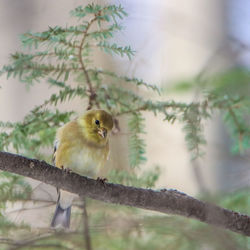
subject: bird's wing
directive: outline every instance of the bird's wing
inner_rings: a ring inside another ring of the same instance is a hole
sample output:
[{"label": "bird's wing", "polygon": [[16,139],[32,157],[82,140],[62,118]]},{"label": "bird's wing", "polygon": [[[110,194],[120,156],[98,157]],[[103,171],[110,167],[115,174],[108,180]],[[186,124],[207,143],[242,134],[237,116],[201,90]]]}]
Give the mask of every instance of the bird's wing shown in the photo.
[{"label": "bird's wing", "polygon": [[59,139],[56,139],[54,142],[53,159],[52,157],[52,160],[55,167],[55,162],[57,150],[59,146],[60,142]]},{"label": "bird's wing", "polygon": [[[57,139],[54,141],[54,144],[53,155],[52,160],[53,164],[55,167],[55,162],[57,151],[57,150],[59,146],[60,141]],[[58,196],[57,203],[59,201],[60,197],[60,192],[58,188],[57,189],[56,187]]]}]

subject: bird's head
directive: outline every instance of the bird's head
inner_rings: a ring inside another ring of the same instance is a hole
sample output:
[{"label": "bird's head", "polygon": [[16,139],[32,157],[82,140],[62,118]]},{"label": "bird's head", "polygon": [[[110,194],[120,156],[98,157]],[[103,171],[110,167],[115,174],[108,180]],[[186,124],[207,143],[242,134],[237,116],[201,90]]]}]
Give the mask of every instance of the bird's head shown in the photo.
[{"label": "bird's head", "polygon": [[90,142],[99,144],[102,145],[107,143],[108,137],[109,132],[112,130],[113,126],[113,120],[111,115],[105,111],[103,110],[89,110],[82,116],[78,119],[78,121],[81,127],[83,127],[83,134],[86,139]]}]

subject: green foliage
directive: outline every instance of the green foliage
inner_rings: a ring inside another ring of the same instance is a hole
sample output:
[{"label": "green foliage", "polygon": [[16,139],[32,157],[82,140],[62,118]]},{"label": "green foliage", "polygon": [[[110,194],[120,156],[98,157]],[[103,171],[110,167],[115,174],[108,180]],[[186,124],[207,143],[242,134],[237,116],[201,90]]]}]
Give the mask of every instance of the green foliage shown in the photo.
[{"label": "green foliage", "polygon": [[241,189],[228,194],[223,194],[223,199],[219,200],[221,199],[217,198],[217,202],[222,206],[229,209],[236,209],[236,210],[241,212],[242,213],[250,213],[250,204],[249,189]]},{"label": "green foliage", "polygon": [[2,172],[0,178],[1,182],[0,183],[0,194],[1,205],[5,205],[4,204],[3,202],[10,201],[23,200],[28,199],[31,193],[31,190],[29,185],[25,182],[23,178],[20,178],[19,176],[6,172]]},{"label": "green foliage", "polygon": [[109,54],[111,54],[113,53],[121,56],[122,58],[124,55],[128,55],[127,56],[130,60],[131,58],[134,54],[134,50],[133,52],[130,46],[120,47],[116,45],[118,44],[113,44],[111,45],[105,42],[99,42],[97,46],[99,47],[105,52]]},{"label": "green foliage", "polygon": [[145,146],[146,146],[144,141],[141,137],[141,134],[145,133],[144,130],[145,126],[144,124],[145,120],[140,113],[136,114],[132,114],[128,124],[129,129],[130,133],[129,140],[129,157],[130,165],[132,168],[137,167],[141,164],[146,161],[145,154],[146,153]]},{"label": "green foliage", "polygon": [[205,138],[204,137],[203,128],[201,123],[202,119],[209,118],[209,114],[207,110],[207,102],[202,103],[204,104],[198,105],[193,105],[192,108],[188,109],[184,112],[183,119],[185,126],[184,124],[183,131],[184,129],[186,135],[185,137],[187,144],[188,150],[190,151],[192,158],[192,160],[196,159],[197,157],[201,157],[204,153],[201,148],[202,145],[206,144]]},{"label": "green foliage", "polygon": [[[249,69],[243,68],[234,68],[227,71],[208,77],[202,81],[198,80],[184,81],[177,84],[172,88],[172,91],[192,91],[195,89],[203,93],[204,101],[201,105],[206,105],[204,112],[198,113],[198,119],[202,117],[206,119],[209,118],[209,114],[213,113],[218,110],[222,115],[225,124],[232,139],[232,152],[242,154],[250,148],[250,121],[249,116],[250,94],[250,86],[249,81],[250,77],[250,73]],[[189,143],[195,145],[195,143],[187,141],[192,153],[193,148]],[[204,140],[201,133],[199,136],[203,145]],[[197,130],[201,132],[201,127]]]},{"label": "green foliage", "polygon": [[65,112],[63,113],[56,110],[56,112],[52,112],[47,110],[42,111],[36,107],[31,113],[26,116],[22,122],[11,123],[11,130],[8,132],[2,132],[0,135],[0,150],[9,150],[12,146],[16,152],[22,152],[34,157],[38,155],[42,147],[51,146],[54,138],[56,129],[59,125],[64,123],[68,121],[70,116],[71,116],[72,112]]},{"label": "green foliage", "polygon": [[80,6],[76,8],[70,12],[72,16],[77,17],[80,19],[84,18],[86,15],[93,14],[98,17],[97,18],[99,19],[97,20],[110,22],[112,18],[112,20],[116,23],[116,19],[119,18],[119,19],[123,19],[124,16],[127,16],[127,14],[124,10],[124,9],[121,5],[117,6],[115,5],[101,6],[97,4],[91,3],[93,4],[90,4],[85,7]]},{"label": "green foliage", "polygon": [[224,95],[222,99],[218,94],[212,94],[212,103],[215,108],[219,108],[223,115],[223,118],[225,123],[232,138],[232,151],[236,153],[244,153],[244,151],[249,149],[250,145],[250,125],[249,112],[248,108],[250,103],[250,96],[244,95],[238,96],[236,91],[235,94],[231,93],[230,95]]},{"label": "green foliage", "polygon": [[29,199],[32,191],[30,187],[26,182],[23,177],[18,176],[7,172],[2,172],[0,175],[0,230],[1,236],[6,235],[10,232],[24,230],[24,229],[28,230],[29,228],[28,226],[23,224],[19,225],[17,225],[9,220],[6,215],[5,212],[7,202],[13,202],[25,200]]},{"label": "green foliage", "polygon": [[116,73],[105,70],[99,69],[97,69],[93,71],[94,73],[102,75],[109,76],[114,79],[116,79],[125,83],[130,83],[134,84],[139,87],[139,86],[143,86],[147,88],[148,90],[152,89],[150,90],[156,91],[159,95],[160,93],[160,92],[159,88],[155,85],[149,84],[145,82],[141,79],[134,78],[130,78],[125,76],[118,76]]},{"label": "green foliage", "polygon": [[[117,121],[116,126],[119,131],[119,120],[122,115],[128,120],[129,140],[129,169],[123,170],[113,170],[109,172],[108,177],[110,181],[117,182],[132,186],[153,188],[160,175],[160,169],[156,168],[145,171],[142,167],[146,160],[145,126],[144,111],[163,115],[164,121],[172,124],[177,121],[182,124],[187,146],[193,160],[204,155],[204,146],[206,142],[203,129],[204,123],[215,111],[219,111],[223,114],[225,123],[234,143],[233,151],[242,153],[250,148],[249,112],[250,98],[249,82],[250,74],[248,69],[236,69],[213,76],[204,81],[197,79],[180,83],[175,86],[175,91],[202,90],[200,101],[188,103],[171,100],[160,100],[159,95],[163,92],[153,84],[148,84],[144,80],[125,76],[121,76],[109,71],[94,63],[93,57],[95,50],[100,50],[110,55],[114,55],[131,59],[136,52],[129,46],[122,46],[114,42],[113,36],[123,28],[119,23],[127,15],[122,6],[90,4],[84,7],[80,6],[70,12],[72,18],[77,19],[77,25],[62,27],[58,26],[50,27],[42,32],[27,32],[21,36],[21,42],[26,51],[13,53],[10,59],[10,64],[3,67],[0,74],[6,74],[7,78],[13,77],[18,79],[29,87],[35,84],[46,84],[56,90],[51,96],[40,105],[36,106],[26,115],[22,121],[14,122],[6,122],[0,121],[0,150],[7,150],[21,153],[30,157],[47,160],[51,158],[46,149],[51,151],[56,129],[73,118],[74,111],[62,112],[56,108],[59,103],[69,103],[77,97],[88,103],[90,108],[103,108],[109,111]],[[175,217],[156,214],[139,213],[137,209],[111,207],[107,205],[97,209],[93,201],[90,211],[94,211],[90,216],[90,227],[94,245],[94,249],[137,249],[223,249],[226,240],[233,249],[243,249],[249,247],[249,241],[245,238],[218,230],[214,235],[214,229],[201,223]],[[34,234],[34,238],[30,239],[30,234],[26,241],[27,245],[22,249],[83,249],[82,223],[74,232],[49,232],[43,236]],[[21,177],[1,172],[0,181],[0,207],[3,212],[7,201],[25,200],[29,198],[31,191],[29,186]],[[246,192],[242,191],[224,199],[221,205],[249,213],[249,199]],[[8,220],[0,213],[0,233],[27,228],[23,225],[18,226]],[[15,239],[7,238],[1,241],[7,249],[10,244],[17,246]],[[225,196],[220,196],[219,201]]]},{"label": "green foliage", "polygon": [[212,77],[208,80],[208,84],[213,87],[209,91],[209,99],[213,108],[219,109],[223,115],[224,121],[232,138],[232,151],[235,153],[239,153],[243,154],[245,150],[248,150],[250,146],[250,119],[249,115],[250,93],[250,83],[249,85],[250,72],[248,69],[242,68],[237,68],[230,70]]}]

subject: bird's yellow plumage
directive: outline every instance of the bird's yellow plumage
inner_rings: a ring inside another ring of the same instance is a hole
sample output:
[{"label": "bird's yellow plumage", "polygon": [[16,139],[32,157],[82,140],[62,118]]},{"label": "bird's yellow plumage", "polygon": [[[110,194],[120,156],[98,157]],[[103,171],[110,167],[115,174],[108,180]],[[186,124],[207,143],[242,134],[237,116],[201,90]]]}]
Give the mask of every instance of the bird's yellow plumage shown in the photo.
[{"label": "bird's yellow plumage", "polygon": [[[100,168],[103,167],[107,159],[109,152],[109,145],[108,141],[109,133],[113,126],[113,121],[110,114],[103,110],[90,110],[77,119],[68,123],[59,129],[56,136],[54,158],[55,166],[59,168],[69,169],[80,174],[95,178],[98,176]],[[69,227],[70,209],[72,202],[72,197],[65,192],[60,191],[59,197],[56,211],[52,221],[52,226],[54,227],[60,224],[65,227]]]}]

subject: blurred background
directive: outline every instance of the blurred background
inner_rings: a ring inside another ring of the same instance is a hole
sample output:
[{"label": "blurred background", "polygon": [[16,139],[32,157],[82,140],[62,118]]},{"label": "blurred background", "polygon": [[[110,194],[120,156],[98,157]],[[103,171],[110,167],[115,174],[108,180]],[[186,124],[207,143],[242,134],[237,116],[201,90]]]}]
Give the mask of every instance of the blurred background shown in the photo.
[{"label": "blurred background", "polygon": [[[250,0],[191,0],[187,1],[173,0],[164,1],[158,0],[128,0],[124,1],[105,1],[107,3],[121,4],[129,15],[123,22],[124,29],[114,39],[121,45],[129,45],[137,52],[131,61],[114,57],[107,57],[102,54],[96,54],[96,59],[102,67],[130,77],[142,78],[146,82],[154,84],[164,90],[159,100],[172,100],[190,102],[199,100],[199,95],[195,92],[179,92],[173,91],[175,84],[184,81],[189,81],[199,76],[203,79],[209,76],[235,67],[242,66],[249,68],[250,64]],[[159,165],[161,174],[155,188],[169,188],[176,189],[191,195],[197,195],[204,191],[211,194],[215,194],[223,192],[229,193],[248,186],[250,182],[249,153],[243,156],[231,154],[231,140],[226,129],[223,124],[220,114],[216,113],[205,125],[207,144],[205,149],[206,155],[194,162],[190,162],[190,156],[186,146],[184,136],[181,125],[162,122],[162,118],[145,113],[146,121],[147,162],[143,165],[144,169]],[[85,4],[91,1],[65,0],[56,1],[46,0],[0,0],[0,28],[1,32],[0,47],[0,63],[1,67],[8,62],[9,54],[21,49],[19,35],[28,31],[42,31],[51,26],[70,24],[69,11],[81,4]],[[36,105],[40,103],[53,92],[46,84],[37,84],[29,89],[15,79],[7,79],[4,75],[0,79],[2,88],[0,92],[0,120],[7,121],[19,121]],[[110,164],[121,165],[126,165],[126,134],[118,138],[114,136],[112,143]],[[17,221],[28,220],[39,220],[39,227],[47,226],[49,218],[43,222],[39,219],[44,210],[37,209],[32,213],[11,213],[12,218]],[[84,110],[83,104],[75,100],[70,108],[62,105],[61,109],[75,109],[80,115]],[[46,196],[47,192],[38,189],[37,197]],[[49,195],[54,192],[52,187]],[[39,185],[34,181],[34,187]],[[10,207],[11,211],[17,208]],[[53,211],[53,206],[49,211]],[[99,3],[103,1],[94,1]]]}]

